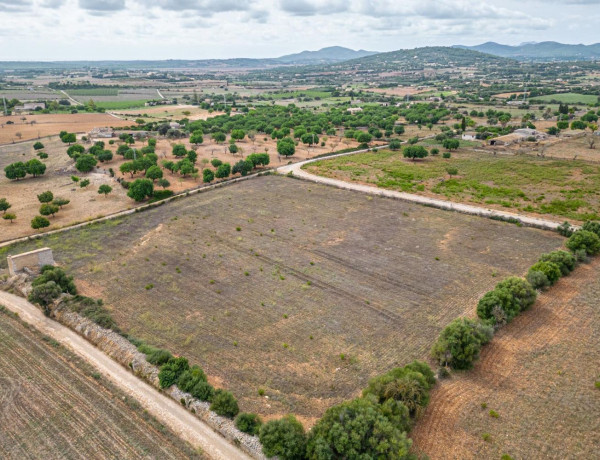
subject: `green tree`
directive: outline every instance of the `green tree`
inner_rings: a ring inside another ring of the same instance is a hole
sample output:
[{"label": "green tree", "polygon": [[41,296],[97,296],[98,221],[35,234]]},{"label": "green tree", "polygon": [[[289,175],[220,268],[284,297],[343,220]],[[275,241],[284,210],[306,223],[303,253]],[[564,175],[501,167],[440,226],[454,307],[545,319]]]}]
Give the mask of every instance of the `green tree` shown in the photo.
[{"label": "green tree", "polygon": [[593,232],[594,233],[600,237],[600,222],[594,221],[588,221],[583,224],[583,225],[581,229],[587,231]]},{"label": "green tree", "polygon": [[[576,263],[576,259],[574,255],[566,251],[559,250],[557,251],[553,251],[549,253],[542,254],[539,260],[541,262],[551,262],[556,264],[559,268],[563,277],[567,275],[574,270]],[[585,224],[584,227],[585,230]]]},{"label": "green tree", "polygon": [[198,156],[196,152],[192,150],[189,150],[187,154],[187,159],[193,164],[195,164],[197,160]]},{"label": "green tree", "polygon": [[54,205],[59,206],[62,210],[62,207],[68,205],[70,202],[70,200],[64,198],[56,197],[52,202]]},{"label": "green tree", "polygon": [[8,179],[13,180],[17,180],[25,177],[27,173],[25,163],[21,162],[15,162],[17,163],[10,164],[4,168],[5,174]]},{"label": "green tree", "polygon": [[460,143],[458,139],[446,139],[442,142],[442,146],[449,151],[458,149],[460,145]]},{"label": "green tree", "polygon": [[[133,179],[134,173],[138,171],[137,170],[134,166],[134,162],[124,162],[126,163],[122,163],[119,167],[120,172],[123,174],[130,173],[130,174]],[[174,162],[169,162],[172,163]]]},{"label": "green tree", "polygon": [[190,143],[195,145],[199,145],[203,143],[204,141],[203,134],[201,133],[193,133],[190,137]]},{"label": "green tree", "polygon": [[210,408],[211,411],[213,411],[219,415],[224,416],[229,418],[233,418],[239,413],[239,409],[238,404],[235,398],[231,392],[220,389],[215,391]]},{"label": "green tree", "polygon": [[251,172],[254,166],[252,162],[246,159],[247,160],[241,160],[234,165],[232,169],[232,174],[240,173],[242,176],[246,176],[249,172]]},{"label": "green tree", "polygon": [[423,146],[413,145],[409,145],[403,149],[403,155],[405,158],[409,158],[414,161],[418,158],[424,158],[428,156],[428,151]]},{"label": "green tree", "polygon": [[90,185],[90,181],[89,179],[85,179],[79,182],[79,184],[80,188],[85,188]]},{"label": "green tree", "polygon": [[16,214],[14,213],[4,213],[2,217],[3,217],[4,220],[8,220],[12,223],[16,218]]},{"label": "green tree", "polygon": [[309,433],[306,452],[309,459],[373,459],[377,458],[386,459],[408,459],[411,442],[407,437],[406,433],[383,414],[379,405],[367,398],[359,398],[330,407]]},{"label": "green tree", "polygon": [[164,178],[159,178],[156,184],[164,189],[165,189],[171,185],[169,181],[168,180]]},{"label": "green tree", "polygon": [[566,242],[566,247],[574,253],[583,249],[588,255],[597,255],[600,251],[600,237],[594,232],[586,230],[579,230],[572,234]]},{"label": "green tree", "polygon": [[160,387],[164,389],[169,387],[177,382],[182,374],[189,369],[189,363],[187,359],[183,357],[173,358],[166,363],[162,365],[158,374]]},{"label": "green tree", "polygon": [[240,140],[244,139],[246,135],[245,131],[241,129],[233,129],[231,133],[231,138],[239,141]]},{"label": "green tree", "polygon": [[235,154],[238,152],[238,148],[236,144],[232,143],[231,143],[228,148],[230,153]]},{"label": "green tree", "polygon": [[31,227],[34,229],[41,229],[50,226],[50,221],[44,217],[40,216],[36,216],[32,219],[31,223]]},{"label": "green tree", "polygon": [[177,169],[181,175],[185,177],[186,176],[195,172],[196,172],[196,169],[192,163],[186,158],[187,159],[180,160],[177,164]]},{"label": "green tree", "polygon": [[128,190],[127,195],[131,198],[138,202],[142,201],[148,197],[152,196],[154,190],[152,181],[148,179],[137,179],[131,183]]},{"label": "green tree", "polygon": [[217,158],[213,158],[211,161],[211,165],[216,168],[220,166],[223,162]]},{"label": "green tree", "polygon": [[529,268],[529,272],[539,271],[543,273],[546,277],[551,285],[555,284],[561,276],[561,271],[559,265],[552,262],[538,262]]},{"label": "green tree", "polygon": [[26,170],[29,175],[30,173],[34,177],[40,176],[44,174],[46,170],[46,165],[39,160],[37,159],[31,159],[25,163]]},{"label": "green tree", "polygon": [[214,179],[214,174],[212,170],[208,169],[204,169],[203,172],[203,182],[205,183],[209,183],[213,181]]},{"label": "green tree", "polygon": [[113,159],[113,155],[111,151],[109,150],[101,150],[96,156],[99,161],[102,162],[108,162],[112,160]]},{"label": "green tree", "polygon": [[402,144],[400,140],[398,139],[392,139],[391,141],[390,139],[389,146],[390,150],[394,150],[392,151],[398,150],[400,149]]},{"label": "green tree", "polygon": [[431,353],[433,358],[441,365],[448,365],[455,369],[470,369],[475,361],[478,357],[482,346],[490,341],[493,335],[492,328],[481,323],[467,318],[458,318],[450,323],[441,333],[433,347]]},{"label": "green tree", "polygon": [[86,151],[83,145],[78,144],[74,144],[67,148],[67,153],[69,157],[74,158],[75,158]]},{"label": "green tree", "polygon": [[98,190],[98,194],[103,194],[106,196],[110,193],[112,192],[112,187],[106,184],[101,184],[103,185],[100,185]]},{"label": "green tree", "polygon": [[49,203],[53,201],[54,197],[53,193],[51,191],[47,191],[37,195],[37,197],[40,203]]},{"label": "green tree", "polygon": [[257,414],[251,413],[240,413],[235,419],[235,425],[239,430],[252,436],[256,435],[259,433],[262,422],[261,418]]},{"label": "green tree", "polygon": [[0,211],[2,211],[4,213],[10,208],[13,206],[8,202],[6,198],[0,198]]},{"label": "green tree", "polygon": [[362,144],[364,143],[367,144],[371,142],[372,140],[372,135],[368,133],[360,131],[356,131],[356,138],[355,136],[356,141]]},{"label": "green tree", "polygon": [[54,217],[55,214],[59,211],[59,207],[55,205],[49,203],[45,203],[40,206],[40,210],[39,211],[41,215],[46,216],[52,215]]},{"label": "green tree", "polygon": [[293,139],[289,137],[285,137],[277,142],[277,150],[279,154],[286,157],[291,156],[295,154],[295,144]]},{"label": "green tree", "polygon": [[84,154],[79,157],[76,161],[75,168],[82,173],[86,173],[91,171],[95,168],[97,164],[97,160],[95,156],[90,154]]},{"label": "green tree", "polygon": [[216,143],[220,143],[225,142],[226,138],[226,136],[224,133],[220,132],[217,132],[212,134],[212,138]]},{"label": "green tree", "polygon": [[218,167],[215,174],[215,177],[221,179],[228,178],[231,173],[231,167],[229,163],[224,163],[219,166]]},{"label": "green tree", "polygon": [[187,150],[184,144],[174,144],[172,148],[172,152],[174,156],[178,157],[182,157],[187,155]]},{"label": "green tree", "polygon": [[75,142],[76,142],[76,135],[73,133],[65,133],[61,138],[62,142],[65,143],[69,144],[69,145]]},{"label": "green tree", "polygon": [[252,162],[254,167],[261,165],[267,166],[270,162],[270,158],[268,154],[269,153],[256,153],[248,155],[247,160],[251,161]]},{"label": "green tree", "polygon": [[31,286],[37,286],[52,281],[56,283],[61,288],[62,292],[68,293],[74,295],[78,293],[72,276],[68,276],[62,268],[50,265],[46,265],[42,267],[40,275],[34,279]]},{"label": "green tree", "polygon": [[44,147],[43,143],[42,143],[38,141],[33,144],[33,149],[37,151],[37,150],[41,150],[45,148]]},{"label": "green tree", "polygon": [[145,176],[147,179],[151,179],[153,182],[163,177],[163,173],[160,167],[156,165],[151,166],[147,169]]},{"label": "green tree", "polygon": [[268,457],[272,457],[276,456],[281,460],[301,460],[305,458],[306,448],[306,436],[302,425],[292,414],[277,420],[272,420],[261,426],[259,437],[262,447],[263,453]]},{"label": "green tree", "polygon": [[[48,282],[34,287],[28,297],[29,301],[40,305],[46,307],[59,297],[62,293],[61,288],[52,281]],[[50,312],[45,308],[44,311],[47,315]]]},{"label": "green tree", "polygon": [[178,386],[180,390],[190,393],[195,386],[200,382],[206,382],[207,378],[203,370],[199,366],[195,365],[192,366],[181,374],[177,382],[177,386]]}]

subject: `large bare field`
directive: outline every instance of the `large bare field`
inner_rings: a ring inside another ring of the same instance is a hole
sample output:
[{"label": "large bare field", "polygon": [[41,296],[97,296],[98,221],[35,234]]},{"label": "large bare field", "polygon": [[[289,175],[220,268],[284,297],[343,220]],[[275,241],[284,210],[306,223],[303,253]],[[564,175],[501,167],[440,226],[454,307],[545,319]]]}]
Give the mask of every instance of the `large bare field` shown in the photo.
[{"label": "large bare field", "polygon": [[[30,226],[30,222],[39,213],[40,203],[36,195],[49,190],[57,197],[69,199],[70,203],[62,208],[54,217],[48,217],[51,225],[46,231],[132,207],[136,203],[126,196],[126,192],[106,170],[110,167],[116,165],[114,161],[106,164],[104,168],[83,175],[75,169],[73,160],[66,154],[67,146],[57,138],[43,139],[45,151],[49,155],[48,159],[42,160],[47,166],[45,175],[34,178],[30,176],[17,181],[6,179],[3,168],[11,163],[36,158],[33,147],[34,140],[17,144],[0,146],[0,198],[6,198],[12,206],[9,211],[17,215],[17,219],[12,223],[4,220],[0,221],[0,242],[36,233]],[[82,189],[70,179],[72,174],[90,180],[90,185]],[[109,184],[114,190],[107,196],[97,194],[100,184]]]},{"label": "large bare field", "polygon": [[[129,122],[114,117],[108,114],[96,113],[78,113],[76,114],[48,114],[0,116],[0,145],[5,144],[14,143],[24,140],[36,139],[43,137],[57,135],[62,131],[85,133],[96,127],[120,127],[129,125]],[[15,124],[6,124],[10,120]],[[24,116],[25,120],[21,120]]]},{"label": "large bare field", "polygon": [[[579,266],[573,274],[560,280],[553,288],[542,294],[535,305],[501,330],[484,350],[473,371],[455,375],[452,379],[441,381],[433,391],[430,404],[412,435],[416,447],[433,459],[464,459],[499,458],[506,453],[515,459],[597,459],[600,442],[600,389],[594,387],[600,379],[600,313],[598,308],[600,296],[600,259],[591,264]],[[498,418],[489,417],[490,409],[500,414]]]},{"label": "large bare field", "polygon": [[472,312],[478,298],[506,275],[523,273],[542,253],[559,247],[564,239],[557,234],[356,193],[277,176],[266,176],[179,200],[139,214],[0,250],[1,255],[49,245],[54,251],[55,259],[75,276],[82,294],[103,298],[119,325],[132,335],[185,356],[204,367],[212,384],[230,389],[240,399],[241,409],[271,417],[291,412],[299,415],[308,426],[330,406],[358,394],[370,377],[417,358],[425,358],[440,330],[457,316]]},{"label": "large bare field", "polygon": [[50,459],[95,459],[118,458],[123,459],[156,458],[183,459],[200,457],[195,451],[145,412],[139,404],[129,398],[97,374],[94,369],[55,342],[42,336],[6,313],[0,312],[0,367],[2,371],[0,378],[0,456],[4,459],[41,458]]}]

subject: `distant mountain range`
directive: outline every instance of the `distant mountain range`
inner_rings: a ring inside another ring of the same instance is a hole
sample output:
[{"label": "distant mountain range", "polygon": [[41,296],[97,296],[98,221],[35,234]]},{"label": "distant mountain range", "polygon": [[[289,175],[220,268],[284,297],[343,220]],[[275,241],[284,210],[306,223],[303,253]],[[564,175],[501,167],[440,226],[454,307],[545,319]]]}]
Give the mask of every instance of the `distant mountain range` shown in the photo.
[{"label": "distant mountain range", "polygon": [[337,46],[323,48],[317,51],[303,51],[298,53],[282,56],[273,60],[275,60],[283,64],[308,64],[331,63],[349,60],[377,54],[378,52],[362,50],[363,49],[356,51],[351,49]]},{"label": "distant mountain range", "polygon": [[600,59],[600,43],[590,45],[576,44],[565,44],[549,41],[537,43],[526,43],[516,46],[504,45],[493,42],[489,42],[474,46],[455,45],[454,48],[459,48],[473,50],[498,56],[515,59],[523,61],[564,61],[587,60],[595,60]]}]

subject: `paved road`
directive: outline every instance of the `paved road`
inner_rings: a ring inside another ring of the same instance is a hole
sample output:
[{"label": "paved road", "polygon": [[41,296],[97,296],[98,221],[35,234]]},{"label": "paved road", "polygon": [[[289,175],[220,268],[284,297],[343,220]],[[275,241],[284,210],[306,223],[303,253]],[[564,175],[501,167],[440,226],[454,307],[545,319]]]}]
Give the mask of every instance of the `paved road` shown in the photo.
[{"label": "paved road", "polygon": [[123,367],[76,333],[59,323],[44,316],[41,310],[22,298],[5,292],[0,291],[0,303],[13,312],[18,313],[20,318],[33,326],[41,332],[51,337],[70,349],[94,366],[100,373],[122,389],[126,394],[134,398],[150,413],[162,423],[172,429],[176,434],[196,448],[201,448],[206,455],[214,459],[250,459],[250,457],[225,439],[171,398],[160,393],[154,388],[129,372]]},{"label": "paved road", "polygon": [[[283,174],[291,172],[298,177],[318,183],[329,185],[344,189],[357,191],[369,194],[394,198],[425,205],[429,205],[437,208],[455,211],[468,214],[489,217],[513,218],[519,220],[526,225],[549,230],[555,230],[561,223],[555,221],[527,216],[525,215],[494,210],[486,208],[438,199],[402,192],[387,190],[371,186],[359,184],[315,175],[301,169],[304,165],[321,160],[317,158],[279,167],[277,171]],[[362,150],[360,151],[350,152],[327,157],[327,159],[337,157],[351,155],[368,151],[369,150]]]}]

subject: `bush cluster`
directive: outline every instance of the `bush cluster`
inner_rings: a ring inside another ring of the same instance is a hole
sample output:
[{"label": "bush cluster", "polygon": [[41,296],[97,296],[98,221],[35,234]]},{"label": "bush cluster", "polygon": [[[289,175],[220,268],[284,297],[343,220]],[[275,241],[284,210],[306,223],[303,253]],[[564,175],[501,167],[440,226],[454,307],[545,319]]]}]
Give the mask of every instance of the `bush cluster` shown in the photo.
[{"label": "bush cluster", "polygon": [[489,342],[493,335],[493,328],[479,321],[473,320],[466,318],[458,318],[453,321],[443,330],[432,348],[431,353],[432,357],[442,366],[448,366],[455,369],[468,369],[472,368],[474,362],[478,359],[482,346]]},{"label": "bush cluster", "polygon": [[486,293],[480,300],[477,307],[477,316],[488,324],[495,325],[501,325],[509,322],[522,311],[533,305],[536,299],[536,293],[532,286],[527,280],[516,277],[509,277],[496,285],[495,289]]}]

